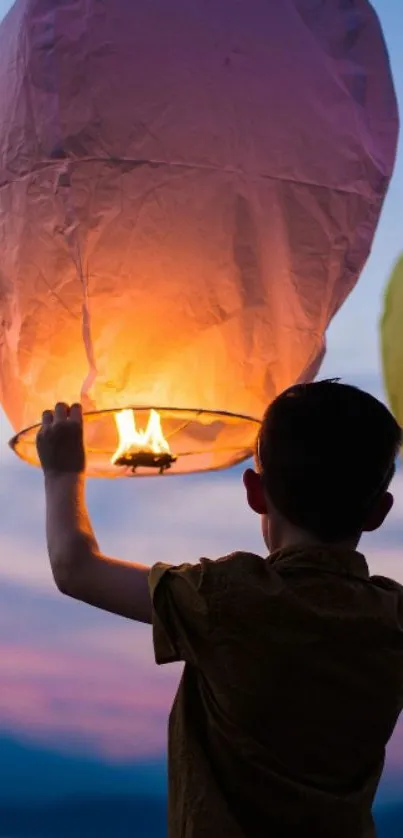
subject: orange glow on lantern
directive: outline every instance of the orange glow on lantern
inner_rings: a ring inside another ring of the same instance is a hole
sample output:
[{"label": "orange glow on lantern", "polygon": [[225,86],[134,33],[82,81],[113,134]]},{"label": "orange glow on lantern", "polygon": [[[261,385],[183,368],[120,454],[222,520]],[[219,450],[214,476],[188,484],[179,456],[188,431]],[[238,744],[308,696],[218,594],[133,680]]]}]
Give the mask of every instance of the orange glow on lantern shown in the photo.
[{"label": "orange glow on lantern", "polygon": [[[354,19],[354,39],[343,37],[352,28],[349,3],[318,4],[318,14],[289,14],[288,3],[239,3],[223,0],[218,4],[163,2],[156,22],[154,4],[122,0],[103,0],[101,15],[97,0],[76,0],[73,15],[53,0],[18,0],[0,25],[0,239],[3,246],[0,279],[0,403],[15,433],[10,446],[23,461],[39,466],[35,441],[41,414],[59,401],[83,404],[87,476],[109,479],[196,473],[232,467],[253,454],[260,420],[269,403],[292,383],[312,380],[318,373],[326,350],[326,329],[354,286],[369,253],[394,164],[399,120],[383,34],[368,2]],[[336,47],[329,73],[329,43]],[[49,66],[59,70],[49,84]],[[310,49],[312,36],[320,48]]]}]

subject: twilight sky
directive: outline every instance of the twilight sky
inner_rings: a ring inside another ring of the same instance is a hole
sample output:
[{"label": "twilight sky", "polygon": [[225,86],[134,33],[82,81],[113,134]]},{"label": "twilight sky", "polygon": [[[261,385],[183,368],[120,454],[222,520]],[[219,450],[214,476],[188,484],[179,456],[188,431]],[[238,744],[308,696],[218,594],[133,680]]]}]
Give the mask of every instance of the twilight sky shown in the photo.
[{"label": "twilight sky", "polygon": [[[44,513],[41,474],[18,462],[5,446],[11,433],[4,417],[0,418],[0,733],[66,754],[73,752],[121,764],[127,762],[155,763],[164,755],[167,715],[178,678],[178,667],[159,669],[154,665],[150,631],[62,598],[53,588],[46,557],[43,529]],[[200,555],[214,557],[238,548],[262,551],[258,523],[245,506],[239,470],[196,478],[176,478],[169,482],[169,494],[164,481],[94,483],[89,486],[89,503],[101,548],[109,554],[144,562],[197,560]],[[378,346],[378,322],[386,278],[403,245],[401,210],[403,202],[403,144],[370,261],[358,286],[328,332],[328,352],[322,374],[338,375],[379,395],[382,391]],[[396,506],[386,526],[365,545],[372,570],[403,580],[403,473],[395,479]],[[389,47],[398,95],[403,106],[402,0],[376,0],[375,6],[381,18]],[[403,722],[396,732],[389,749],[388,762],[381,793],[384,800],[396,799],[403,779]],[[0,0],[0,19],[12,3]]]}]

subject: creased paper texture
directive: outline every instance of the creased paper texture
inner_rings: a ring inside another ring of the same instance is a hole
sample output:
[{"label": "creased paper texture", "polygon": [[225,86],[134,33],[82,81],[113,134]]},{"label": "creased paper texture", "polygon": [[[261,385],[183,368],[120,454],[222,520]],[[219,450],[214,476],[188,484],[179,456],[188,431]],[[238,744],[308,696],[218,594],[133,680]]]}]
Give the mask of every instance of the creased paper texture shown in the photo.
[{"label": "creased paper texture", "polygon": [[18,0],[0,27],[0,400],[15,430],[38,420],[42,410],[60,399],[98,408],[143,404],[225,410],[260,417],[268,402],[286,385],[314,376],[321,364],[326,327],[353,287],[368,255],[394,163],[398,126],[397,109],[388,60],[378,21],[369,3],[314,2],[310,0],[132,0]]}]

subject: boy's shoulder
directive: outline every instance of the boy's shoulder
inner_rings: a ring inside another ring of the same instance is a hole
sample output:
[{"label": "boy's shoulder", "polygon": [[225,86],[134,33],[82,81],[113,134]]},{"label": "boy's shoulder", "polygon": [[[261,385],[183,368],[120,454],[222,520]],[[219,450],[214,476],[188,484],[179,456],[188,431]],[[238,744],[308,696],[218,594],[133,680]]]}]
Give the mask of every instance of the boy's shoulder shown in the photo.
[{"label": "boy's shoulder", "polygon": [[223,571],[228,570],[231,568],[256,568],[266,563],[268,559],[254,553],[247,551],[235,551],[220,557],[214,560],[205,560],[216,566],[218,570]]},{"label": "boy's shoulder", "polygon": [[202,587],[206,594],[217,595],[232,593],[247,588],[260,577],[261,581],[267,572],[268,559],[252,552],[241,550],[232,552],[214,559],[208,558],[201,558],[198,564],[201,571]]},{"label": "boy's shoulder", "polygon": [[236,551],[214,560],[206,559],[201,560],[211,581],[227,580],[228,587],[231,579],[236,583],[259,578],[262,583],[264,579],[273,582],[273,577],[293,575],[295,573],[333,575],[358,579],[389,593],[393,593],[403,601],[403,584],[390,577],[377,574],[371,575],[365,556],[357,551],[323,546],[310,548],[298,545],[285,549],[279,550],[266,557],[247,551]]},{"label": "boy's shoulder", "polygon": [[394,592],[402,597],[403,601],[403,584],[392,578],[385,576],[376,574],[370,576],[370,582],[380,588],[386,591],[390,592]]},{"label": "boy's shoulder", "polygon": [[201,564],[208,576],[213,580],[247,579],[267,572],[269,559],[254,553],[240,550],[242,551],[235,551],[215,559],[202,559]]}]

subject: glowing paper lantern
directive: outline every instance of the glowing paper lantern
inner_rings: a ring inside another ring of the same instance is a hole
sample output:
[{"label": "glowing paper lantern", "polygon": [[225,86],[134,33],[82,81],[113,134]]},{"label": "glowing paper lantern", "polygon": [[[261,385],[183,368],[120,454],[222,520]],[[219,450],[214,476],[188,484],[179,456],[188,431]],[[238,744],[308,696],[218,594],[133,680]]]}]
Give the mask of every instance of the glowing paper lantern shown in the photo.
[{"label": "glowing paper lantern", "polygon": [[393,271],[386,291],[383,316],[381,324],[381,342],[384,378],[388,399],[392,410],[399,424],[403,427],[403,255]]},{"label": "glowing paper lantern", "polygon": [[[172,455],[171,461],[148,464],[178,472],[229,466],[250,454],[258,422],[267,403],[288,384],[315,376],[324,353],[326,327],[354,285],[367,257],[393,167],[397,137],[397,110],[387,55],[378,20],[369,3],[316,2],[312,0],[102,0],[18,0],[0,28],[0,400],[15,430],[37,421],[43,409],[58,400],[74,401],[81,397],[88,411],[111,411],[88,418],[89,474],[115,476],[147,471],[131,454]],[[135,443],[128,458],[115,456],[119,436],[114,411],[137,406],[147,408],[133,415],[134,431],[148,440],[144,450]],[[13,440],[18,454],[36,463],[33,429]],[[155,418],[148,408],[156,408],[164,437],[154,449]]]}]

